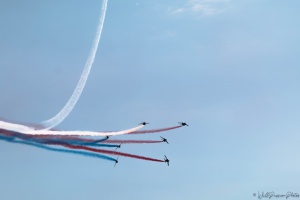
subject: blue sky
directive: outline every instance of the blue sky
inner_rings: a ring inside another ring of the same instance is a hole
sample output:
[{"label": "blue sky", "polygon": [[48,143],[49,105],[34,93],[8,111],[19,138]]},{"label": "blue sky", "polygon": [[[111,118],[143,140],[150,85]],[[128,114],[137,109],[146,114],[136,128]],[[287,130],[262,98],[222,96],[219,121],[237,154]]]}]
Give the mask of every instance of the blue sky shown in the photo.
[{"label": "blue sky", "polygon": [[[64,130],[121,130],[135,126],[142,121],[151,122],[147,128],[157,128],[175,125],[179,121],[187,121],[191,126],[160,134],[133,136],[119,136],[118,139],[159,139],[160,135],[167,138],[171,144],[137,145],[123,145],[119,151],[159,158],[166,154],[171,161],[169,168],[164,164],[119,157],[119,165],[115,169],[112,162],[70,154],[58,153],[0,141],[0,199],[12,200],[17,199],[42,199],[46,200],[69,199],[77,200],[120,199],[258,199],[251,195],[258,191],[285,193],[289,191],[300,193],[299,187],[300,165],[298,153],[300,105],[299,86],[300,82],[299,53],[299,39],[300,31],[298,1],[258,0],[202,0],[130,1],[109,1],[106,19],[98,51],[92,71],[82,96],[72,113],[58,128]],[[102,1],[26,1],[0,1],[0,117],[11,121],[31,123],[38,123],[53,116],[64,106],[76,85],[90,50],[95,33]]]}]

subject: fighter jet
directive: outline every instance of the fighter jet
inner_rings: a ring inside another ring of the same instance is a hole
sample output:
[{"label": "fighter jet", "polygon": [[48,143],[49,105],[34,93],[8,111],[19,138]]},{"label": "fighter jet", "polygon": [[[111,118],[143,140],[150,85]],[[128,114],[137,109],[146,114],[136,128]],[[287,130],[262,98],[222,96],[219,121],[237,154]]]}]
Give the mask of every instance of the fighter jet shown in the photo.
[{"label": "fighter jet", "polygon": [[163,142],[167,142],[165,143],[169,144],[166,138],[160,136]]},{"label": "fighter jet", "polygon": [[116,161],[115,159],[115,163],[114,168],[118,162],[118,158],[120,157],[117,157]]},{"label": "fighter jet", "polygon": [[189,126],[187,123],[183,122],[177,122],[182,125],[180,126]]},{"label": "fighter jet", "polygon": [[141,125],[145,125],[150,123],[145,122],[142,122],[142,123],[139,124]]},{"label": "fighter jet", "polygon": [[121,148],[121,144],[117,146],[115,150],[119,148]]},{"label": "fighter jet", "polygon": [[168,158],[167,158],[165,154],[164,157],[165,155],[164,162],[166,162],[168,165],[169,167],[169,162],[170,162]]}]

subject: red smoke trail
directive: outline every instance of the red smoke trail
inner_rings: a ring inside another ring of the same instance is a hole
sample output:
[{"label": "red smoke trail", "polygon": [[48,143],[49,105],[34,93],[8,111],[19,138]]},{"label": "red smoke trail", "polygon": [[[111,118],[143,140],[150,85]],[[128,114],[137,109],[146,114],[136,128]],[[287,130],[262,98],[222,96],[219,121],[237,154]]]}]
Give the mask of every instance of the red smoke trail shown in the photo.
[{"label": "red smoke trail", "polygon": [[52,136],[48,135],[37,135],[33,136],[34,138],[49,139],[55,139],[63,141],[61,142],[66,142],[71,141],[69,142],[75,141],[85,143],[94,143],[101,142],[107,140],[107,138],[99,139],[91,139],[79,137],[73,136],[60,136],[50,135]]},{"label": "red smoke trail", "polygon": [[88,142],[91,142],[95,140],[93,139],[80,138],[83,136],[76,136],[60,135],[40,135],[36,134],[38,135],[29,135],[26,137],[30,138],[34,138],[49,139],[53,139],[70,140],[76,140],[86,142],[84,141]]},{"label": "red smoke trail", "polygon": [[119,152],[115,151],[99,149],[83,146],[71,145],[59,144],[61,145],[68,148],[75,149],[80,149],[89,151],[94,152],[106,154],[117,155],[121,156],[134,158],[139,159],[151,161],[158,162],[166,162],[163,160],[156,159],[148,157],[147,157],[131,154]]},{"label": "red smoke trail", "polygon": [[[101,153],[113,155],[117,155],[121,156],[128,157],[145,160],[157,162],[166,162],[163,160],[161,160],[153,158],[147,157],[131,154],[120,152],[108,150],[106,150],[94,148],[84,146],[80,146],[76,145],[66,144],[62,141],[63,142],[54,142],[50,141],[52,142],[43,142],[44,144],[59,145],[69,148],[74,149],[80,149],[98,153]],[[7,136],[12,136],[19,133],[9,131],[3,129],[0,129],[0,133]],[[160,140],[159,142],[161,142]]]},{"label": "red smoke trail", "polygon": [[164,141],[160,140],[120,140],[100,139],[91,139],[75,137],[68,136],[70,137],[39,137],[37,138],[50,139],[59,139],[63,142],[72,141],[76,141],[84,143],[101,143],[118,144],[132,144],[155,143],[160,143]]},{"label": "red smoke trail", "polygon": [[159,129],[147,130],[141,131],[137,131],[129,133],[127,134],[141,134],[154,133],[166,131],[179,128],[183,126],[174,126],[172,127],[165,128]]},{"label": "red smoke trail", "polygon": [[0,134],[2,134],[6,136],[12,136],[16,134],[16,132],[11,131],[3,129],[0,129]]},{"label": "red smoke trail", "polygon": [[[76,140],[84,142],[94,142],[97,140],[93,139],[82,138],[79,136],[80,137],[76,136],[54,135],[40,135],[36,134],[38,135],[28,135],[28,137],[44,138],[47,139],[53,139],[53,138],[65,140]],[[155,129],[149,130],[137,131],[129,133],[126,134],[140,134],[155,133],[167,131],[175,129],[182,127],[180,124],[179,126],[167,127],[168,128]],[[109,133],[109,131],[105,131],[108,133]],[[112,130],[111,132],[113,132]]]},{"label": "red smoke trail", "polygon": [[98,149],[89,147],[83,146],[74,145],[57,142],[52,142],[48,143],[44,143],[46,144],[59,145],[72,149],[82,149],[88,151],[99,153],[101,153],[113,155],[128,157],[133,158],[144,160],[152,161],[157,162],[165,162],[164,160],[154,159],[156,158],[151,158],[143,156],[136,155],[127,153],[122,153],[122,152],[106,150],[102,149]]},{"label": "red smoke trail", "polygon": [[160,143],[164,141],[160,140],[113,140],[107,139],[109,140],[106,140],[100,143],[106,143],[121,144],[136,144],[151,143]]},{"label": "red smoke trail", "polygon": [[59,135],[28,135],[28,138],[36,138],[49,139],[53,139],[70,140],[76,140],[84,142],[91,142],[96,141],[95,139],[91,139],[83,138],[79,136],[75,136]]}]

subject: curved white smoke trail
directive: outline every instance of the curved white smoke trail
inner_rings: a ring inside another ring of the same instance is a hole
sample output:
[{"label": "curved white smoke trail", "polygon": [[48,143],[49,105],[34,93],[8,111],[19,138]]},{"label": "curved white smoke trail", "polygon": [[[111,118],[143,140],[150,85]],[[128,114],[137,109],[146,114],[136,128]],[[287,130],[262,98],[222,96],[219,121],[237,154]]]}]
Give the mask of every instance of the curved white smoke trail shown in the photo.
[{"label": "curved white smoke trail", "polygon": [[81,95],[84,88],[94,61],[99,43],[101,36],[102,31],[106,13],[108,0],[103,0],[100,19],[96,34],[90,54],[87,60],[79,81],[72,95],[67,103],[63,108],[57,115],[50,119],[41,123],[46,127],[42,130],[36,130],[36,128],[24,125],[6,122],[0,120],[0,128],[11,131],[13,131],[25,134],[34,135],[65,135],[88,136],[110,136],[117,135],[126,134],[137,131],[145,125],[143,125],[130,129],[121,131],[113,132],[103,132],[81,131],[57,131],[49,130],[57,125],[63,121],[69,114],[72,110],[76,104]]},{"label": "curved white smoke trail", "polygon": [[48,130],[58,125],[59,124],[68,116],[75,106],[80,97],[85,86],[87,80],[97,52],[98,46],[100,40],[104,22],[106,13],[108,0],[103,0],[100,19],[96,34],[90,54],[87,60],[79,81],[72,95],[66,104],[59,113],[52,118],[41,123],[45,126],[44,130]]}]

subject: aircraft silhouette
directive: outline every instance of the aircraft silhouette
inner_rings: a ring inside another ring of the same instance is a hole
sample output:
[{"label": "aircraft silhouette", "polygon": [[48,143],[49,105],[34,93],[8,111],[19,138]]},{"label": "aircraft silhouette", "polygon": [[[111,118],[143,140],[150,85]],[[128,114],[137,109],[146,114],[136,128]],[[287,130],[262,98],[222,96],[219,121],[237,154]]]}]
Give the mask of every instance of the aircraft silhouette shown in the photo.
[{"label": "aircraft silhouette", "polygon": [[177,122],[182,125],[180,126],[189,126],[187,123],[183,122]]},{"label": "aircraft silhouette", "polygon": [[144,125],[148,124],[150,123],[144,122],[143,122],[139,124]]},{"label": "aircraft silhouette", "polygon": [[115,150],[119,148],[121,148],[121,144],[117,146]]},{"label": "aircraft silhouette", "polygon": [[117,157],[116,161],[115,159],[115,163],[114,168],[118,162],[118,158],[120,157]]},{"label": "aircraft silhouette", "polygon": [[163,142],[167,142],[165,143],[169,144],[166,138],[160,136]]},{"label": "aircraft silhouette", "polygon": [[164,157],[165,155],[164,162],[166,162],[168,165],[169,167],[169,162],[170,162],[168,158],[167,158],[165,154]]}]

